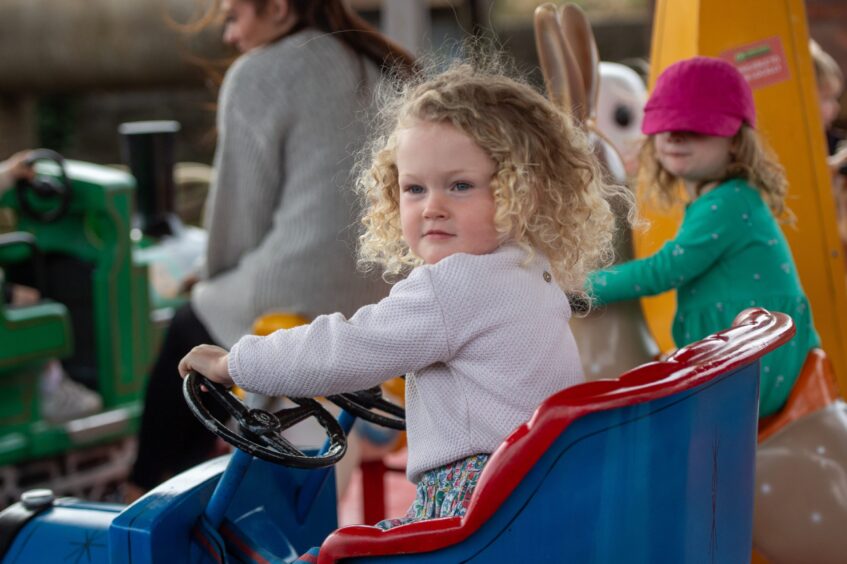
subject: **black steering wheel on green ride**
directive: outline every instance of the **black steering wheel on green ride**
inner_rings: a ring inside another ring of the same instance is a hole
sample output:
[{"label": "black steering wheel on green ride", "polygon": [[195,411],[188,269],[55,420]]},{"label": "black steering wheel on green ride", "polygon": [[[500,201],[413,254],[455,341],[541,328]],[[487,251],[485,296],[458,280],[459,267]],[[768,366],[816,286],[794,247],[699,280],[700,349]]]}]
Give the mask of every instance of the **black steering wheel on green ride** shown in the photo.
[{"label": "black steering wheel on green ride", "polygon": [[16,193],[21,212],[27,216],[40,222],[47,223],[56,221],[64,216],[68,211],[72,196],[72,186],[66,172],[64,158],[57,152],[47,149],[36,149],[31,152],[27,159],[27,163],[31,165],[39,161],[49,161],[55,163],[58,167],[58,176],[38,175],[32,180],[20,179],[16,184]]}]

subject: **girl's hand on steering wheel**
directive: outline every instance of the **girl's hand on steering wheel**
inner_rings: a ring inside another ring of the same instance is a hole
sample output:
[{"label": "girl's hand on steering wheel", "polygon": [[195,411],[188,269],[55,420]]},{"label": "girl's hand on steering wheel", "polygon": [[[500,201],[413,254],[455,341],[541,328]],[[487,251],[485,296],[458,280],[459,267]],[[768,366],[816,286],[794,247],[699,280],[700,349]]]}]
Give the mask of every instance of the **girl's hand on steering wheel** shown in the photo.
[{"label": "girl's hand on steering wheel", "polygon": [[232,387],[234,383],[228,371],[228,351],[220,347],[212,345],[201,345],[193,348],[180,362],[178,366],[178,370],[181,377],[185,378],[189,372],[194,371],[204,375],[210,380],[228,387]]}]

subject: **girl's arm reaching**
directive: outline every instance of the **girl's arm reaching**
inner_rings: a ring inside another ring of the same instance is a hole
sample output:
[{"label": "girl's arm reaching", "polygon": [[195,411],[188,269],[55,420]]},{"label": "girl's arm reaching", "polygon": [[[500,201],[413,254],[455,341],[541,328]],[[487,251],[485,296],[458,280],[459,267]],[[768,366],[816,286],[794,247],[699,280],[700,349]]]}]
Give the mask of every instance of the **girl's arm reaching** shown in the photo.
[{"label": "girl's arm reaching", "polygon": [[600,304],[654,295],[676,288],[694,279],[711,268],[714,264],[736,241],[740,232],[742,219],[747,207],[744,199],[734,191],[735,187],[727,186],[720,190],[720,197],[715,191],[702,196],[689,206],[677,236],[663,245],[661,249],[652,256],[618,265],[593,273],[589,278],[589,291]]},{"label": "girl's arm reaching", "polygon": [[[430,273],[426,267],[414,269],[407,279],[396,284],[389,296],[378,303],[364,307],[348,320],[342,314],[319,316],[311,324],[287,330],[278,331],[266,337],[247,336],[238,341],[227,358],[229,375],[235,383],[246,390],[276,396],[309,397],[354,391],[371,387],[393,377],[448,360],[451,356],[442,310],[434,292]],[[221,359],[217,358],[211,362],[215,364]]]}]

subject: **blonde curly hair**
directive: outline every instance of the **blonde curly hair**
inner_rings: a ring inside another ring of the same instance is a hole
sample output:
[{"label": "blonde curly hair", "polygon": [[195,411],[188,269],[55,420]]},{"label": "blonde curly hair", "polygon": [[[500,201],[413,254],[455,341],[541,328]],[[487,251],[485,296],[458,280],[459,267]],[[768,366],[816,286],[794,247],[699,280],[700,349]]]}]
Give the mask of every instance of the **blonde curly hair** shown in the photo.
[{"label": "blonde curly hair", "polygon": [[497,165],[490,185],[496,206],[494,222],[502,242],[514,241],[531,253],[540,252],[550,261],[555,280],[564,291],[585,297],[584,285],[587,272],[612,263],[615,219],[608,200],[621,197],[629,210],[633,210],[631,193],[623,187],[609,184],[583,132],[575,126],[571,118],[525,82],[461,61],[430,79],[420,78],[412,83],[390,85],[381,92],[385,99],[379,122],[379,131],[360,166],[356,187],[364,200],[363,233],[360,238],[360,263],[364,266],[381,265],[387,278],[398,276],[421,263],[402,238],[399,208],[400,193],[396,155],[398,131],[419,121],[450,124],[472,138]]},{"label": "blonde curly hair", "polygon": [[[739,130],[732,139],[731,160],[724,176],[720,182],[735,178],[742,178],[758,190],[776,218],[784,223],[793,224],[796,218],[786,204],[788,185],[784,170],[774,153],[767,145],[756,130],[745,124]],[[679,201],[679,178],[667,171],[658,160],[653,135],[644,140],[640,157],[639,183],[646,187],[648,197],[653,197],[662,207],[671,207]]]}]

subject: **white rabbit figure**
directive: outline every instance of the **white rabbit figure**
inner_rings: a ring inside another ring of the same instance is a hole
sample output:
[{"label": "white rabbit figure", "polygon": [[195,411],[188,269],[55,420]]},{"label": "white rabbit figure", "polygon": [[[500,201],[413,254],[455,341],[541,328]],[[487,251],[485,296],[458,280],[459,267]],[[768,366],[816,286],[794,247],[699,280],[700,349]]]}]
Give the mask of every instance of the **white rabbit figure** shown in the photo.
[{"label": "white rabbit figure", "polygon": [[640,76],[632,69],[622,64],[609,62],[599,62],[600,79],[595,119],[596,128],[610,141],[623,160],[627,176],[634,177],[638,168],[638,157],[643,137],[641,131],[644,109],[648,96],[646,87]]}]

